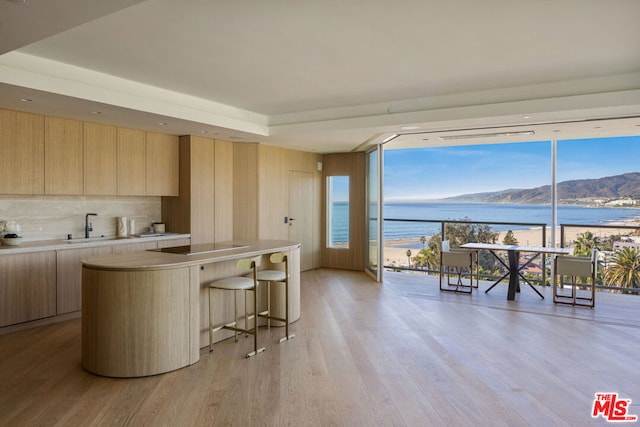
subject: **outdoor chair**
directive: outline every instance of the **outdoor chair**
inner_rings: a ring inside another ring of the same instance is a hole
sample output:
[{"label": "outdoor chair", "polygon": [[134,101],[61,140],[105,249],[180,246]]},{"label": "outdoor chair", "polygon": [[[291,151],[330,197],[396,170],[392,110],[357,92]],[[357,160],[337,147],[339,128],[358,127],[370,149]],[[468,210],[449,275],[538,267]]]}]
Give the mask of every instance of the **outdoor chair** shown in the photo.
[{"label": "outdoor chair", "polygon": [[554,262],[553,299],[554,303],[576,306],[584,306],[593,308],[595,304],[595,296],[597,261],[597,251],[595,248],[592,253],[591,258],[587,257],[571,256],[555,256]]},{"label": "outdoor chair", "polygon": [[478,251],[474,250],[458,249],[451,249],[448,240],[442,241],[440,256],[440,291],[448,291],[472,294],[473,288],[478,288],[479,275],[478,256]]}]

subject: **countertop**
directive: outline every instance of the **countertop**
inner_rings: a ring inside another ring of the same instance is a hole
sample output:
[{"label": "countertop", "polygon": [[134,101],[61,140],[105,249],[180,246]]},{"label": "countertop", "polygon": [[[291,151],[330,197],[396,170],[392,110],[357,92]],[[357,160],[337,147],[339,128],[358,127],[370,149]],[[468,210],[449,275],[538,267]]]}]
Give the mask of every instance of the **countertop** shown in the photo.
[{"label": "countertop", "polygon": [[0,245],[0,256],[10,254],[14,254],[54,250],[76,249],[103,246],[109,246],[129,244],[185,238],[190,238],[190,234],[165,233],[163,234],[153,234],[142,237],[133,236],[123,237],[98,237],[87,240],[82,239],[68,240],[60,239],[54,240],[32,241],[23,242],[17,246]]},{"label": "countertop", "polygon": [[115,254],[92,257],[82,260],[83,266],[87,268],[103,270],[150,270],[172,268],[177,268],[251,257],[263,254],[281,251],[290,251],[300,247],[300,243],[283,240],[257,240],[243,241],[235,240],[221,243],[240,245],[241,247],[191,255],[152,251],[133,251],[122,254]]}]

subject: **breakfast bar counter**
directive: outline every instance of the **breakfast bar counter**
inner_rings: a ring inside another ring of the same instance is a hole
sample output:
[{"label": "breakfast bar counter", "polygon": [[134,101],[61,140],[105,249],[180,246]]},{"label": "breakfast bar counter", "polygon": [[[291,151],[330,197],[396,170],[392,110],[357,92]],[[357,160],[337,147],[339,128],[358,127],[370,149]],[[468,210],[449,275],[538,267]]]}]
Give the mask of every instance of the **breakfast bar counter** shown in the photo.
[{"label": "breakfast bar counter", "polygon": [[[256,240],[252,241],[233,241],[202,245],[195,245],[93,257],[83,260],[82,293],[82,367],[91,373],[110,377],[140,377],[172,371],[198,362],[200,349],[209,345],[208,283],[217,279],[244,274],[236,270],[236,262],[241,259],[262,256],[262,268],[275,268],[269,264],[269,253],[286,252],[289,262],[289,313],[290,323],[300,319],[300,264],[299,243],[280,240]],[[221,322],[233,317],[233,297],[221,295],[213,301],[212,311],[220,317],[213,320]],[[271,311],[277,316],[284,317],[284,290],[279,288],[270,295]],[[214,342],[228,338],[233,332],[224,330],[215,333]],[[267,306],[266,293],[263,288],[259,294],[262,310]],[[272,326],[282,326],[283,322],[272,322]]]}]

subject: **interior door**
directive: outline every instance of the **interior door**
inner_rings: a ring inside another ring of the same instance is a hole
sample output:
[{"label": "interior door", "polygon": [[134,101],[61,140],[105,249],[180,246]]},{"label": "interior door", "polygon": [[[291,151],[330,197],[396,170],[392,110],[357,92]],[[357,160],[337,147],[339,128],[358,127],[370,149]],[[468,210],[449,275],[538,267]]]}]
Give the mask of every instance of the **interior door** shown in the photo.
[{"label": "interior door", "polygon": [[313,174],[309,172],[289,171],[289,240],[301,242],[300,259],[302,271],[309,270],[314,267],[313,259],[314,251],[313,239],[314,235],[313,230],[314,218],[313,201],[314,187]]}]

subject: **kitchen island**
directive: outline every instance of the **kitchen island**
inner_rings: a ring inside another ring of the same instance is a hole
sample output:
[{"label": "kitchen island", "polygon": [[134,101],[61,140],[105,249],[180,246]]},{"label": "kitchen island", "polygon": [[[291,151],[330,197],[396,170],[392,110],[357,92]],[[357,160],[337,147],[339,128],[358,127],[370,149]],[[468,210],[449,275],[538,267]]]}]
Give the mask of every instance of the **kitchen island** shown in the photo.
[{"label": "kitchen island", "polygon": [[[213,280],[243,274],[236,271],[237,260],[262,255],[262,268],[271,268],[268,255],[275,252],[288,253],[290,278],[289,313],[290,323],[300,318],[300,272],[299,243],[280,240],[254,240],[216,243],[191,250],[187,247],[132,252],[94,257],[83,260],[82,293],[82,365],[88,372],[111,377],[140,377],[172,371],[198,362],[200,349],[209,345],[208,283]],[[214,322],[228,321],[233,315],[233,295],[215,295],[212,310],[216,315]],[[271,309],[275,316],[284,317],[284,291],[278,287],[271,292]],[[230,337],[233,332],[224,330],[216,333],[214,342]],[[262,286],[259,298],[262,311],[266,306],[266,292]]]}]

